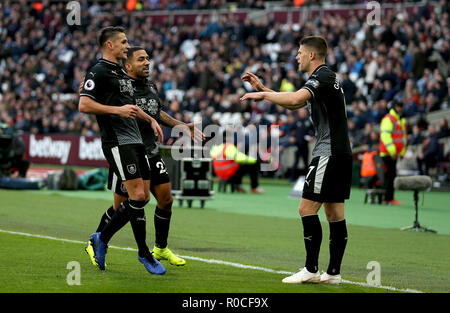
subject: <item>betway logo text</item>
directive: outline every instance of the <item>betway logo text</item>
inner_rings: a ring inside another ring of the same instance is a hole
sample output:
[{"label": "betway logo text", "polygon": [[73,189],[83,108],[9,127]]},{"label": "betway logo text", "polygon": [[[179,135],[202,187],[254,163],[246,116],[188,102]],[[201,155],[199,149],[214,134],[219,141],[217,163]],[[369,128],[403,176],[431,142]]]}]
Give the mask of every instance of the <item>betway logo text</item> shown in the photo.
[{"label": "betway logo text", "polygon": [[94,139],[93,141],[87,142],[84,136],[82,136],[81,138],[80,136],[79,147],[79,158],[82,160],[105,160],[105,158],[103,154],[102,149],[101,139],[99,138]]},{"label": "betway logo text", "polygon": [[60,160],[61,164],[66,164],[70,153],[71,143],[69,140],[54,140],[50,137],[46,136],[41,139],[40,140],[36,139],[34,135],[30,135],[30,140],[29,153],[31,157],[50,158],[56,158]]}]

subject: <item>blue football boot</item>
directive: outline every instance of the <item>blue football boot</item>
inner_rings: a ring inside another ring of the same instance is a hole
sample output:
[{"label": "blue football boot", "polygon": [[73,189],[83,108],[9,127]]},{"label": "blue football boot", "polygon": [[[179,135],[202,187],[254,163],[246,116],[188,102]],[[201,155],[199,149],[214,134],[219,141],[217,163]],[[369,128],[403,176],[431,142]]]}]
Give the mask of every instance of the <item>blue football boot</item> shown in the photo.
[{"label": "blue football boot", "polygon": [[138,253],[138,258],[140,262],[144,265],[146,269],[150,274],[161,275],[165,274],[166,270],[160,262],[154,258],[152,253],[148,252],[144,257],[140,257]]}]

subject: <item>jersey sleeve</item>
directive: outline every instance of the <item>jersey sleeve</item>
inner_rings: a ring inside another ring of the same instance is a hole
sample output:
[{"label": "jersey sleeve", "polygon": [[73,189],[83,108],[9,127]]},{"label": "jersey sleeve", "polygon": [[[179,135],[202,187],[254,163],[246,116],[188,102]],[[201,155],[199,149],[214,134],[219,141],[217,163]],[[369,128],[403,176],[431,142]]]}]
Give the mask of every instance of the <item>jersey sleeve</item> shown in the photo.
[{"label": "jersey sleeve", "polygon": [[306,82],[304,86],[302,88],[306,89],[307,90],[311,93],[312,97],[316,97],[316,96],[319,92],[319,90],[322,84],[321,83],[319,80],[319,78],[315,76],[311,76]]},{"label": "jersey sleeve", "polygon": [[79,97],[84,96],[85,96],[89,97],[98,102],[101,102],[101,84],[103,76],[101,71],[97,69],[94,68],[89,70],[85,78],[83,87]]}]

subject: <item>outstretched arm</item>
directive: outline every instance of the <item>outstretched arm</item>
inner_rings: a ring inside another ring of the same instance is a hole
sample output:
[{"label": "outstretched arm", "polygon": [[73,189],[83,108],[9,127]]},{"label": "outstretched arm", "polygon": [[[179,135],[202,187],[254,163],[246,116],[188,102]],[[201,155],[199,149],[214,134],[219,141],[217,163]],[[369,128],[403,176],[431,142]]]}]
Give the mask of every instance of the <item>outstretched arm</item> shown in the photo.
[{"label": "outstretched arm", "polygon": [[187,124],[172,117],[164,111],[160,111],[160,119],[161,123],[170,128],[177,127],[187,128],[186,131],[188,131],[190,135],[190,136],[194,141],[195,142],[204,141],[205,139],[205,135],[199,129],[195,127],[198,123],[191,123]]},{"label": "outstretched arm", "polygon": [[254,74],[247,71],[245,75],[241,77],[242,80],[251,84],[253,88],[257,91],[271,92],[275,92],[263,85],[259,78]]},{"label": "outstretched arm", "polygon": [[160,113],[160,120],[163,125],[168,127],[171,128],[172,128],[178,125],[185,125],[185,123],[174,118],[165,112],[161,110]]},{"label": "outstretched arm", "polygon": [[247,93],[239,100],[243,101],[248,99],[257,100],[266,100],[277,104],[281,106],[290,110],[295,110],[305,106],[307,102],[311,97],[311,93],[305,89],[301,89],[295,92],[275,92],[271,91],[267,92],[261,92]]}]

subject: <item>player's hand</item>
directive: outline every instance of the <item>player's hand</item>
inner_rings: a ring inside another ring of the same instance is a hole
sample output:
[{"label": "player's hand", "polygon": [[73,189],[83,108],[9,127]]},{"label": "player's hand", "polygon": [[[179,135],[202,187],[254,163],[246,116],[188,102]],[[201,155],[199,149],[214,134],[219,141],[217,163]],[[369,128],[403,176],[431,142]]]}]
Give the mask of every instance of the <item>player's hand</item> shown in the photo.
[{"label": "player's hand", "polygon": [[152,129],[154,132],[155,136],[157,136],[158,140],[158,144],[160,144],[163,142],[164,138],[163,132],[161,128],[156,120],[150,117],[151,121],[152,119],[151,124]]},{"label": "player's hand", "polygon": [[193,123],[189,123],[185,125],[189,128],[190,134],[191,139],[196,143],[203,142],[206,138],[205,134],[199,129],[196,126],[202,123],[200,122],[197,122]]},{"label": "player's hand", "polygon": [[245,82],[247,82],[251,84],[253,88],[257,91],[263,91],[265,87],[261,82],[259,78],[254,74],[249,72],[246,72],[246,74],[240,78]]},{"label": "player's hand", "polygon": [[246,93],[242,98],[241,96],[240,101],[249,100],[247,99],[258,100],[263,100],[264,98],[264,94],[261,92],[256,92],[252,93]]},{"label": "player's hand", "polygon": [[125,105],[118,107],[118,115],[124,118],[135,118],[137,115],[138,111],[138,107],[135,105],[127,104],[129,105]]}]

